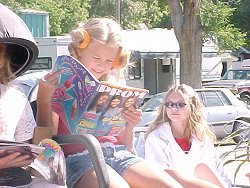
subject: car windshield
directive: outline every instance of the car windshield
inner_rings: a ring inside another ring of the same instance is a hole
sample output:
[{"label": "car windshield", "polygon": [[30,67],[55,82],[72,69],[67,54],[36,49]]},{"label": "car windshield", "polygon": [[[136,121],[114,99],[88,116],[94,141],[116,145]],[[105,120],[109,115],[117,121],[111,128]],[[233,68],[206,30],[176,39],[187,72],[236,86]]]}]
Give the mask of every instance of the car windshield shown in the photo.
[{"label": "car windshield", "polygon": [[227,71],[225,75],[222,78],[222,80],[250,80],[250,70],[230,70],[228,71]]},{"label": "car windshield", "polygon": [[154,111],[158,109],[161,103],[162,103],[166,93],[162,93],[158,95],[156,95],[154,96],[149,99],[141,108],[142,112],[150,112]]}]

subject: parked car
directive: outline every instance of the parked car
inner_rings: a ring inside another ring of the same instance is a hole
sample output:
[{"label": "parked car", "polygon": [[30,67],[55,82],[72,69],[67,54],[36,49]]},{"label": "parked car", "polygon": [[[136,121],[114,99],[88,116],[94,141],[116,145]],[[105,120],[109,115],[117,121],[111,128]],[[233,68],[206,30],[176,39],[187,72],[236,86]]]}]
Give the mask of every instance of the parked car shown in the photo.
[{"label": "parked car", "polygon": [[[248,107],[245,103],[238,99],[229,89],[225,88],[205,88],[201,89],[195,89],[200,99],[204,106],[203,109],[204,116],[206,117],[207,121],[211,126],[217,137],[218,138],[223,138],[229,134],[240,129],[243,129],[250,125],[248,125],[243,122],[250,122],[250,111]],[[142,120],[140,122],[137,126],[140,127],[148,126],[156,118],[160,105],[163,105],[163,100],[167,92],[162,92],[164,93],[159,93],[152,96],[148,101],[144,103],[141,109],[143,112]],[[234,138],[234,142],[238,142],[243,139],[249,138],[249,133],[243,133],[243,131],[240,135]],[[242,121],[235,121],[237,120],[244,120]]]},{"label": "parked car", "polygon": [[229,69],[221,79],[219,80],[214,81],[205,83],[204,82],[203,87],[221,87],[230,89],[234,94],[235,94],[243,101],[248,105],[250,105],[250,68],[249,66],[247,67],[242,67],[234,69]]}]

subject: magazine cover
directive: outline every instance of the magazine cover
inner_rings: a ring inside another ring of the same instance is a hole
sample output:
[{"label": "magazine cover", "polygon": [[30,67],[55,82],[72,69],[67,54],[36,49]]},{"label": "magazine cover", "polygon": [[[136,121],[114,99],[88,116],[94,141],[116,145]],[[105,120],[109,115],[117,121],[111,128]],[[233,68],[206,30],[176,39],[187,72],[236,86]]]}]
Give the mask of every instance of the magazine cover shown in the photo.
[{"label": "magazine cover", "polygon": [[33,159],[35,158],[42,153],[45,149],[44,147],[22,142],[9,141],[5,140],[0,140],[0,156],[5,156],[11,153],[15,152],[19,152],[24,155],[31,155],[29,156]]},{"label": "magazine cover", "polygon": [[63,74],[60,75],[58,87],[53,95],[52,100],[53,105],[57,106],[61,110],[57,112],[64,122],[68,125],[69,130],[72,134],[76,133],[76,130],[79,122],[82,117],[84,111],[85,111],[87,104],[90,100],[91,97],[95,92],[98,86],[98,81],[92,74],[88,72],[84,66],[71,56],[64,55],[58,57],[54,69],[55,71],[59,70],[63,70]]},{"label": "magazine cover", "polygon": [[138,108],[140,104],[148,93],[148,90],[143,89],[128,87],[115,86],[111,84],[104,82],[100,82],[100,84],[96,91],[96,95],[94,95],[87,107],[87,108],[83,114],[83,116],[79,123],[77,131],[79,133],[88,133],[97,136],[107,135],[112,136],[118,136],[122,132],[125,127],[126,123],[122,116],[123,111],[128,110],[132,107]]},{"label": "magazine cover", "polygon": [[60,77],[58,87],[55,92],[52,99],[53,105],[56,105],[58,110],[57,112],[67,124],[69,129],[72,134],[83,134],[88,133],[97,136],[111,135],[116,136],[120,134],[125,127],[126,123],[122,117],[123,110],[128,110],[130,106],[138,107],[143,100],[148,94],[149,91],[145,89],[123,86],[118,86],[104,82],[99,82],[84,66],[71,56],[64,55],[58,57],[54,69],[59,70],[63,69],[63,72]]}]

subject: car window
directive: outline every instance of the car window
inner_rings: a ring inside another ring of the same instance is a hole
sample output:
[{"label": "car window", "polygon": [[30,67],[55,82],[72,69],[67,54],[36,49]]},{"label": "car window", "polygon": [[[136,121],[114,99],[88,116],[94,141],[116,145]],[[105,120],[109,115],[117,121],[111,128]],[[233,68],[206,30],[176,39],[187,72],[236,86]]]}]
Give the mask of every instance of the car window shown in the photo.
[{"label": "car window", "polygon": [[206,91],[208,92],[203,92],[204,98],[204,106],[207,107],[219,106],[223,106],[224,105],[223,102],[220,97],[216,91]]},{"label": "car window", "polygon": [[203,96],[202,95],[200,91],[197,92],[196,90],[196,92],[202,104],[205,105],[204,102]]},{"label": "car window", "polygon": [[249,80],[250,78],[250,70],[229,70],[223,77],[222,79],[225,80],[231,80],[236,79],[245,80]]},{"label": "car window", "polygon": [[221,91],[217,91],[217,93],[222,101],[223,101],[224,105],[232,105],[232,104],[225,94]]},{"label": "car window", "polygon": [[162,95],[157,95],[151,98],[146,102],[145,102],[141,108],[142,112],[148,112],[158,110],[159,107],[163,102],[165,95],[166,94],[160,94]]}]

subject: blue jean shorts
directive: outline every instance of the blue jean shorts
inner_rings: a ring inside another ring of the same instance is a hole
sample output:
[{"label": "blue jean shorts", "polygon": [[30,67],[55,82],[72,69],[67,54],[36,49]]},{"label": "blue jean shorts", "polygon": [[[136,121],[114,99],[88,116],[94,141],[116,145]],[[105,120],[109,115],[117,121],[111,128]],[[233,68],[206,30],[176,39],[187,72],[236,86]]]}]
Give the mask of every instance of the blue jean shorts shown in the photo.
[{"label": "blue jean shorts", "polygon": [[[111,168],[116,171],[116,172],[122,176],[125,170],[129,168],[132,165],[143,160],[142,158],[136,156],[130,152],[126,150],[126,147],[122,145],[118,145],[120,146],[110,146],[102,147],[103,154],[105,159],[105,163],[107,164],[107,168]],[[73,155],[68,156],[66,160],[67,178],[67,184],[68,188],[70,188],[74,187],[75,183],[83,176],[85,172],[94,167],[93,166],[90,156],[88,152],[83,152],[85,153],[81,153]]]}]

